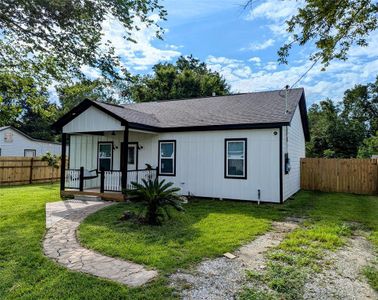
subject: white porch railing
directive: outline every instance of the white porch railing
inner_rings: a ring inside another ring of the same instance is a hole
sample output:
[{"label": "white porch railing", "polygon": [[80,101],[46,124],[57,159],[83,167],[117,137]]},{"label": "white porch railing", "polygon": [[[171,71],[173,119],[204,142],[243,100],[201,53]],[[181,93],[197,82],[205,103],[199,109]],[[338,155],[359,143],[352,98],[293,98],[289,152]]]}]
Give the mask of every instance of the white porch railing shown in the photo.
[{"label": "white porch railing", "polygon": [[104,171],[104,178],[103,185],[104,183],[103,190],[106,191],[117,192],[121,192],[122,190],[122,172],[120,171],[110,170],[112,171]]},{"label": "white porch railing", "polygon": [[142,179],[149,180],[153,180],[156,178],[157,174],[157,170],[155,169],[145,169],[143,170],[131,170],[127,172],[127,183],[126,188],[129,189],[134,189],[134,186],[130,183],[135,182],[140,184],[142,183]]},{"label": "white porch railing", "polygon": [[[77,189],[81,191],[88,189],[100,188],[100,192],[122,192],[122,171],[117,170],[113,170],[100,172],[94,172],[95,170],[89,171],[93,174],[86,174],[86,171],[82,168],[78,169],[69,169],[65,170],[65,188],[72,189]],[[142,183],[142,179],[149,180],[154,180],[157,176],[157,169],[144,169],[142,170],[133,170],[127,171],[127,176],[126,189],[134,189],[132,182]]]},{"label": "white porch railing", "polygon": [[66,170],[65,171],[65,187],[71,189],[79,189],[80,187],[80,169],[68,169]]}]

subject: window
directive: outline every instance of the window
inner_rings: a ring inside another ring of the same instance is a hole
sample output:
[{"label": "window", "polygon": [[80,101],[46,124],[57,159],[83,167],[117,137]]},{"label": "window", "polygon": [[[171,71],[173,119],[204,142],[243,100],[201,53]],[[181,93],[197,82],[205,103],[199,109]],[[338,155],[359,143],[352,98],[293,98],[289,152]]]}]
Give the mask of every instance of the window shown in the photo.
[{"label": "window", "polygon": [[247,177],[246,158],[247,160],[247,139],[243,138],[244,139],[225,139],[225,178],[233,178],[246,179]]},{"label": "window", "polygon": [[4,142],[7,143],[12,143],[13,141],[13,133],[11,132],[6,132],[4,136]]},{"label": "window", "polygon": [[36,157],[36,150],[34,149],[24,149],[24,157]]},{"label": "window", "polygon": [[175,176],[176,170],[176,141],[172,140],[168,141],[159,141],[159,175],[171,176]]},{"label": "window", "polygon": [[98,169],[107,171],[112,170],[113,150],[113,143],[111,142],[99,142],[98,147]]}]

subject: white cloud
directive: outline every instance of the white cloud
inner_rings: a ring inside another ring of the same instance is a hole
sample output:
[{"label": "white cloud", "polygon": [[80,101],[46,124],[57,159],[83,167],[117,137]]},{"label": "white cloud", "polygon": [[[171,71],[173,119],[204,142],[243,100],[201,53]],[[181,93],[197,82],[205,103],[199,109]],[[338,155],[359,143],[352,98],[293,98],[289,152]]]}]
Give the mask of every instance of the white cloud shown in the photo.
[{"label": "white cloud", "polygon": [[266,18],[272,20],[285,19],[295,14],[300,6],[302,6],[304,1],[302,0],[299,1],[295,0],[268,0],[263,3],[252,8],[246,18],[248,20],[253,20],[259,18]]},{"label": "white cloud", "polygon": [[266,63],[266,64],[263,68],[268,71],[276,70],[278,66],[278,63],[276,62],[272,62],[273,61]]},{"label": "white cloud", "polygon": [[95,68],[90,67],[86,65],[85,65],[81,67],[81,72],[87,76],[85,77],[87,77],[92,80],[99,78],[100,76],[101,75],[99,70]]},{"label": "white cloud", "polygon": [[272,46],[273,44],[274,46],[275,40],[271,38],[269,39],[264,41],[260,43],[250,43],[247,47],[243,48],[241,48],[242,51],[249,50],[250,50],[254,51],[263,50]]},{"label": "white cloud", "polygon": [[134,66],[133,69],[137,71],[143,71],[148,70],[148,66],[142,65],[140,66]]},{"label": "white cloud", "polygon": [[[146,69],[145,67],[154,65],[162,61],[169,61],[176,57],[178,57],[181,53],[177,51],[180,46],[172,45],[167,45],[166,49],[163,49],[153,46],[153,42],[156,38],[155,34],[156,28],[154,25],[147,27],[146,24],[139,20],[135,20],[136,24],[140,29],[132,32],[132,37],[137,43],[130,42],[123,38],[125,30],[121,23],[116,20],[107,17],[103,24],[103,42],[110,41],[115,48],[115,53],[120,56],[122,61],[127,68],[131,66],[136,70],[141,70]],[[158,16],[154,15],[149,17],[157,22]]]},{"label": "white cloud", "polygon": [[259,57],[250,57],[252,58],[248,59],[248,61],[257,63],[261,63],[261,58]]},{"label": "white cloud", "polygon": [[233,64],[242,62],[242,60],[235,59],[231,59],[224,57],[216,57],[211,55],[207,57],[207,62],[213,64]]},{"label": "white cloud", "polygon": [[245,20],[252,21],[261,18],[265,19],[269,21],[266,25],[274,34],[281,37],[285,37],[289,36],[286,30],[287,27],[286,22],[289,18],[297,13],[298,9],[304,5],[305,1],[303,0],[267,0],[262,3],[258,5],[252,7]]},{"label": "white cloud", "polygon": [[[207,60],[209,67],[221,73],[231,85],[233,92],[246,92],[281,89],[286,85],[291,85],[299,79],[310,67],[312,62],[308,61],[304,63],[299,62],[295,65],[289,66],[280,66],[275,62],[269,61],[265,63],[261,61],[261,68],[253,72],[247,66],[247,62],[241,62],[235,63],[233,58],[223,58],[219,61],[216,57],[212,57],[212,61],[218,61],[216,65]],[[309,105],[316,101],[322,100],[328,97],[335,100],[341,100],[344,91],[348,88],[352,87],[356,84],[362,84],[373,80],[378,72],[378,58],[367,63],[360,58],[347,61],[334,61],[325,72],[321,72],[321,65],[317,65],[312,69],[308,73],[296,86],[304,87],[307,97]],[[230,61],[233,63],[226,63]],[[219,62],[224,61],[224,63]]]}]

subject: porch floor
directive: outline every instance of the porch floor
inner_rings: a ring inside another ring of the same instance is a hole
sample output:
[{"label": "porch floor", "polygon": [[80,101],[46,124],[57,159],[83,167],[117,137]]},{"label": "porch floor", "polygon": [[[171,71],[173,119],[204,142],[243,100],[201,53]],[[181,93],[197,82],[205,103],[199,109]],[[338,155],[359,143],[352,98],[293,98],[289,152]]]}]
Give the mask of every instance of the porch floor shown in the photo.
[{"label": "porch floor", "polygon": [[92,188],[88,189],[83,190],[85,191],[80,191],[73,189],[66,189],[63,191],[61,191],[61,196],[66,196],[64,197],[79,195],[83,195],[96,196],[100,197],[104,200],[117,201],[123,201],[126,199],[124,195],[120,192],[112,192],[108,191],[103,193],[100,192],[100,188]]}]

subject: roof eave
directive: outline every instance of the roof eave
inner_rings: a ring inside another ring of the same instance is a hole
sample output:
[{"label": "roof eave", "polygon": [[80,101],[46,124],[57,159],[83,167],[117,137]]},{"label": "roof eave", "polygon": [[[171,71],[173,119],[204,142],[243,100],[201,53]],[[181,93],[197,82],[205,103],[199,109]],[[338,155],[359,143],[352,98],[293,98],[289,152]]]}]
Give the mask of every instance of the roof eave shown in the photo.
[{"label": "roof eave", "polygon": [[266,129],[279,128],[282,126],[286,126],[290,125],[290,122],[275,122],[273,123],[257,123],[235,124],[209,125],[197,126],[188,126],[166,127],[158,127],[141,124],[135,123],[129,123],[129,128],[149,131],[160,132],[173,132],[196,131],[207,131],[226,130],[249,129]]}]

